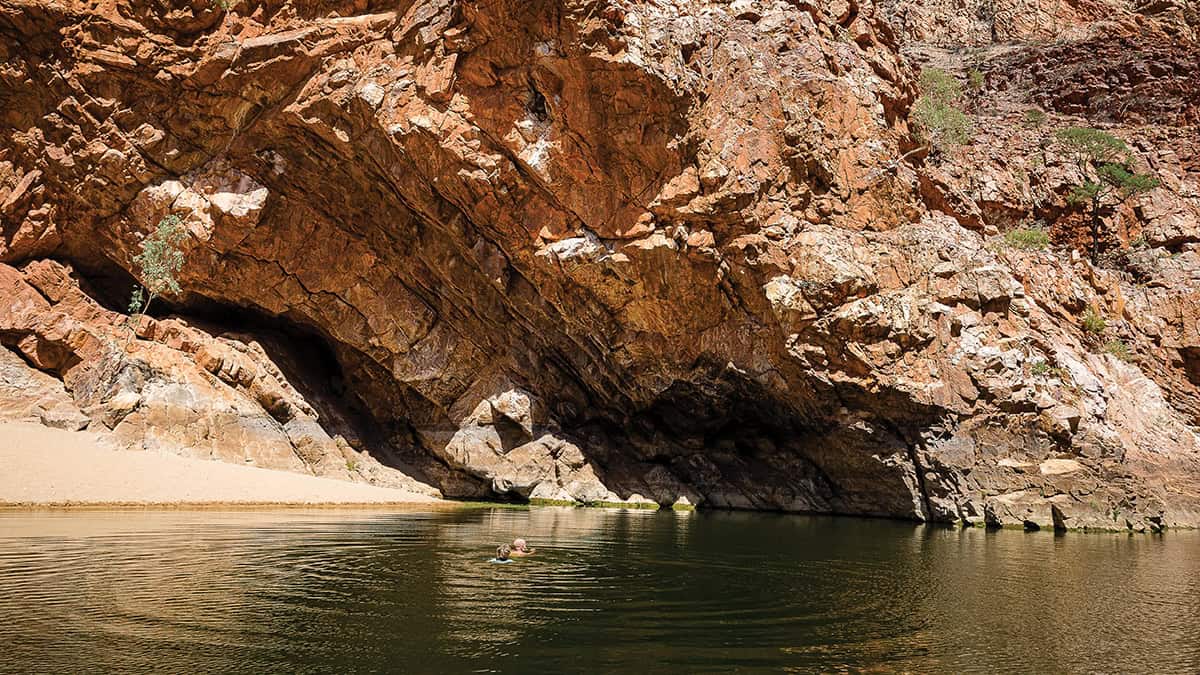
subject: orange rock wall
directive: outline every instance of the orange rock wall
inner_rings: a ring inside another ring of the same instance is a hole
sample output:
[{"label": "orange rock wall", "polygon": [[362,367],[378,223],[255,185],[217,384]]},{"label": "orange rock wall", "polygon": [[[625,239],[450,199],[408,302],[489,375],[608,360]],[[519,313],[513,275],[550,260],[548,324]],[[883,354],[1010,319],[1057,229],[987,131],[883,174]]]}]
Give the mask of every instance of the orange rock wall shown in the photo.
[{"label": "orange rock wall", "polygon": [[[647,501],[1053,526],[1153,528],[1196,521],[1200,448],[1194,433],[1193,338],[1188,332],[1197,170],[1176,143],[1195,127],[1194,18],[1186,6],[1117,16],[1097,2],[1066,3],[1033,24],[1001,19],[961,22],[938,2],[706,2],[409,0],[401,2],[194,2],[0,0],[0,125],[0,262],[16,299],[0,310],[0,342],[22,362],[63,382],[55,402],[79,408],[73,419],[135,446],[153,441],[183,452],[242,444],[253,462],[411,486],[414,480],[451,496],[586,501]],[[1141,159],[1172,180],[1118,216],[1171,259],[1167,292],[1071,256],[1070,213],[1060,196],[1071,176],[1052,161],[1015,173],[1038,147],[1019,121],[1029,105],[1045,107],[1057,126],[1079,119],[1109,124],[1157,123],[1130,135]],[[987,91],[974,104],[977,140],[946,163],[925,163],[907,121],[917,68],[985,71]],[[184,294],[165,303],[122,345],[122,318],[139,238],[169,213],[186,224]],[[1080,311],[1101,306],[1138,357],[1130,364],[1105,354],[1077,323]],[[1034,217],[1052,222],[1057,248],[1028,254],[998,246],[999,231]],[[169,431],[233,407],[263,442]],[[76,300],[36,299],[39,279],[53,271]],[[131,382],[95,375],[134,359],[144,376]],[[1043,46],[1044,25],[1072,26],[1071,42]],[[135,395],[148,402],[145,417],[114,416]],[[63,321],[78,322],[78,337],[62,337]],[[969,63],[951,47],[981,47]],[[1097,44],[1112,58],[1087,62]],[[266,376],[285,393],[260,390]]]}]

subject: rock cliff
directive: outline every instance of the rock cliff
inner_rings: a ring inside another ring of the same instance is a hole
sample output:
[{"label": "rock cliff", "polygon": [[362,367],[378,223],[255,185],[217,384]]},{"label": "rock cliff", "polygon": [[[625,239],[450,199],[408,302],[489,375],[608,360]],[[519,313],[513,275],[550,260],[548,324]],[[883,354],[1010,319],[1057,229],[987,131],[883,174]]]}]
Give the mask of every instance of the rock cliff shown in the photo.
[{"label": "rock cliff", "polygon": [[[0,0],[0,122],[6,131],[0,149],[0,414],[104,433],[121,443],[464,497],[669,504],[861,514],[1002,525],[1147,529],[1200,524],[1200,291],[1197,16],[1189,2],[983,2],[970,17],[943,1],[301,0]],[[1114,233],[1098,266],[1079,254],[1081,213],[1065,198],[1077,176],[1040,141],[1051,130],[1077,124],[1104,126],[1128,141],[1162,185],[1103,215]],[[973,141],[936,162],[926,156],[908,123],[919,69],[933,67],[983,76],[972,95]],[[181,291],[141,318],[124,316],[141,239],[170,214],[186,227]],[[1035,219],[1046,223],[1054,245],[1042,251],[1006,246],[1003,232]],[[1047,113],[1046,129],[1033,134],[1022,117],[1032,106]],[[1087,311],[1104,316],[1101,334],[1082,325]]]}]

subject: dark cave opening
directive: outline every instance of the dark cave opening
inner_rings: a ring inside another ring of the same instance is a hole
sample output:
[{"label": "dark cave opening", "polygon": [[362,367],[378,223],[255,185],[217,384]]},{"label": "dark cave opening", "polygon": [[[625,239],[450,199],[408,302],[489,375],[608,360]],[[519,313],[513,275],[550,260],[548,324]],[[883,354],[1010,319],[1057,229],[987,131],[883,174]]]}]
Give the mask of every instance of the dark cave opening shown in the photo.
[{"label": "dark cave opening", "polygon": [[205,298],[192,300],[183,314],[191,324],[215,335],[224,335],[257,342],[286,380],[317,413],[320,424],[330,436],[341,436],[355,450],[366,453],[381,463],[425,483],[440,487],[445,482],[437,477],[448,471],[439,460],[423,448],[414,429],[414,422],[437,417],[435,406],[418,393],[398,383],[370,358],[352,349],[338,346],[335,340],[316,328],[286,315],[274,315]]},{"label": "dark cave opening", "polygon": [[[380,426],[347,387],[345,370],[330,338],[302,321],[193,294],[186,294],[179,298],[160,297],[155,299],[147,313],[154,318],[181,317],[191,325],[214,336],[228,335],[258,342],[286,379],[317,412],[323,424],[334,424],[335,428],[326,430],[341,435],[356,448],[378,438],[378,434],[370,431]],[[83,291],[107,310],[127,314],[130,294],[141,285],[130,273],[108,259],[71,258],[63,261],[74,269]]]},{"label": "dark cave opening", "polygon": [[550,113],[547,98],[531,83],[529,87],[529,99],[526,106],[527,111],[536,118],[539,122],[547,122],[550,118]]},{"label": "dark cave opening", "polygon": [[624,500],[635,494],[657,501],[661,506],[670,507],[680,496],[699,495],[705,508],[830,512],[837,488],[812,449],[827,428],[804,406],[798,406],[744,374],[716,364],[699,364],[689,377],[679,379],[635,411],[613,411],[602,419],[598,416],[572,431],[604,484]]},{"label": "dark cave opening", "polygon": [[802,423],[802,412],[794,409],[761,386],[751,381],[721,373],[714,377],[706,374],[694,381],[677,380],[632,420],[632,429],[637,433],[668,436],[683,445],[710,446],[718,444],[736,447],[744,454],[751,454],[765,443],[772,445],[786,444],[787,440],[814,431]]},{"label": "dark cave opening", "polygon": [[[341,436],[352,449],[368,454],[382,465],[397,470],[421,482],[441,488],[451,481],[472,481],[456,474],[423,445],[413,425],[447,426],[443,413],[420,393],[396,381],[385,368],[366,355],[344,345],[298,316],[278,315],[189,292],[178,298],[157,298],[147,313],[158,320],[174,316],[215,337],[228,337],[244,343],[256,342],[286,381],[316,412],[319,424],[330,437]],[[108,259],[88,260],[60,260],[72,267],[83,291],[107,310],[126,314],[131,291],[138,286],[133,276]],[[281,411],[265,411],[282,424]]]},{"label": "dark cave opening", "polygon": [[[83,291],[105,309],[119,313],[127,313],[133,291],[140,286],[139,282],[128,272],[115,263],[105,258],[90,259],[74,257],[66,258],[55,256],[52,259],[73,269]],[[161,316],[169,311],[171,304],[167,298],[157,298],[150,308],[149,316]]]}]

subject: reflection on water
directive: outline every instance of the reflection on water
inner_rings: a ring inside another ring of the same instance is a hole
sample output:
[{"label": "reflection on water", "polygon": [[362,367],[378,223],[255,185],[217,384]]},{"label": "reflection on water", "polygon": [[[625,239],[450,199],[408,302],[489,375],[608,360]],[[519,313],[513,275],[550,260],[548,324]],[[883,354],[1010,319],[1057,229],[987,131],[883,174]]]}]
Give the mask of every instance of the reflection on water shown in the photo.
[{"label": "reflection on water", "polygon": [[[369,511],[0,513],[0,671],[344,672],[349,671],[482,672],[681,672],[775,669],[860,672],[1200,672],[1200,532],[1141,536],[962,531],[891,522],[740,513],[687,513],[545,508],[386,513]],[[509,565],[486,564],[498,543],[524,535],[541,553]]]}]

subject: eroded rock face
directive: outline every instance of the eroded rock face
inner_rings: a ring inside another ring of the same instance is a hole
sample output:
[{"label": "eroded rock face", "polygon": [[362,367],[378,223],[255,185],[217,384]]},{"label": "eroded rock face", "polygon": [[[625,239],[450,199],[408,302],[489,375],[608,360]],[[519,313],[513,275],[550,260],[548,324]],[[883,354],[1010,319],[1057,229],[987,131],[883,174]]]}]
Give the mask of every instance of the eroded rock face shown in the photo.
[{"label": "eroded rock face", "polygon": [[187,455],[350,480],[363,480],[435,494],[437,489],[421,485],[400,471],[384,466],[369,454],[357,451],[340,435],[331,436],[325,428],[335,429],[340,421],[327,413],[323,428],[317,411],[286,378],[277,363],[289,354],[276,348],[277,337],[267,343],[276,356],[269,355],[260,340],[248,335],[227,334],[218,336],[177,319],[160,321],[144,317],[135,322],[101,307],[82,288],[69,267],[43,259],[17,268],[0,264],[0,289],[9,304],[0,322],[0,381],[4,416],[73,429],[89,428],[119,447],[177,452]]},{"label": "eroded rock face", "polygon": [[[1015,219],[1038,208],[1003,168],[981,187],[970,183],[978,154],[941,168],[914,161],[906,114],[916,92],[893,25],[897,3],[689,2],[416,0],[401,3],[242,1],[228,11],[203,1],[168,9],[142,0],[54,4],[0,0],[4,98],[5,145],[0,148],[1,273],[14,297],[0,313],[2,343],[32,369],[55,376],[11,413],[58,409],[131,445],[152,444],[229,459],[377,482],[421,480],[451,496],[676,503],[1054,526],[1157,527],[1197,522],[1200,451],[1194,431],[1193,338],[1182,319],[1172,331],[1177,358],[1129,364],[1098,350],[1074,317],[1088,304],[1103,307],[1148,355],[1154,317],[1193,311],[1185,260],[1167,294],[1132,291],[1125,280],[1060,253],[1019,253],[994,247],[998,212]],[[130,287],[137,241],[168,213],[180,216],[187,230],[182,295],[124,346],[121,317],[96,301],[117,305]],[[1143,147],[1180,180],[1150,195],[1138,214],[1156,243],[1185,241],[1196,228],[1189,186],[1197,170],[1150,141]],[[327,351],[321,386],[304,386],[319,365],[287,348],[301,332]],[[250,316],[259,327],[290,326],[275,346],[243,329]],[[921,17],[945,15],[937,3],[908,3]],[[11,381],[41,377],[11,359]],[[912,47],[925,33],[897,22]],[[1182,101],[1196,92],[1171,74]],[[1036,36],[1016,25],[1009,39]]]},{"label": "eroded rock face", "polygon": [[948,48],[977,47],[1000,43],[1036,43],[1040,42],[1081,43],[1099,34],[1146,32],[1155,32],[1157,37],[1174,36],[1195,40],[1200,19],[1194,4],[1185,0],[880,0],[877,4],[895,29],[908,44]]}]

